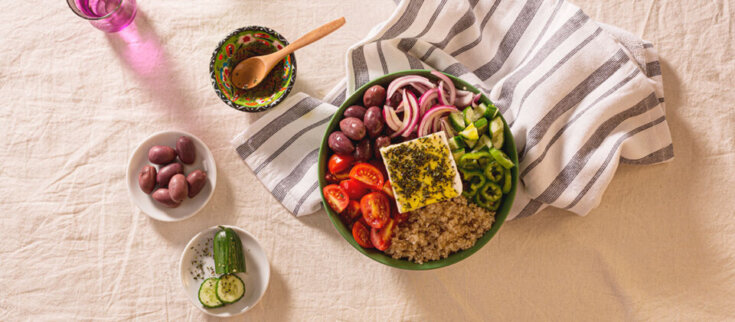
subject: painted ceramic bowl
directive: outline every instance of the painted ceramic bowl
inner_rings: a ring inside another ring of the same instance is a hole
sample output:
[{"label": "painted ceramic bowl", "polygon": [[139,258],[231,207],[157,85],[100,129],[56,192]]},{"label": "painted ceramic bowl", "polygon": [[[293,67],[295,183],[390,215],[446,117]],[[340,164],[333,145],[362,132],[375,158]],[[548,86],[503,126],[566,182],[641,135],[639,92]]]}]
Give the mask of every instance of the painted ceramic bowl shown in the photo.
[{"label": "painted ceramic bowl", "polygon": [[296,76],[296,61],[293,53],[287,57],[270,72],[279,76],[263,82],[254,89],[246,91],[236,88],[231,84],[230,77],[232,71],[237,64],[244,59],[244,54],[255,48],[259,50],[270,48],[274,51],[279,50],[288,45],[288,41],[275,31],[266,27],[256,26],[249,26],[235,30],[224,38],[218,45],[214,51],[210,63],[210,71],[211,81],[215,91],[222,101],[231,107],[244,112],[258,112],[263,111],[276,105],[286,98],[293,87]]},{"label": "painted ceramic bowl", "polygon": [[[358,251],[370,258],[385,265],[401,269],[416,270],[426,270],[444,267],[458,262],[472,255],[485,245],[498,231],[508,215],[515,197],[518,180],[518,159],[514,139],[505,119],[501,116],[505,124],[504,135],[505,140],[502,149],[511,159],[515,165],[511,170],[511,175],[513,184],[509,193],[503,195],[500,206],[496,213],[495,221],[490,229],[470,248],[453,253],[446,258],[427,262],[420,264],[403,259],[396,259],[380,251],[373,249],[366,249],[357,244],[348,228],[340,219],[339,214],[335,213],[328,205],[322,192],[322,199],[325,210],[334,226],[346,241]],[[409,75],[420,75],[433,80],[437,78],[427,70],[407,70],[382,76],[362,86],[346,99],[331,119],[321,143],[319,159],[319,181],[320,191],[328,184],[325,178],[327,167],[328,158],[331,152],[328,146],[328,135],[339,128],[339,123],[346,108],[352,105],[361,105],[363,95],[368,88],[377,84],[387,88],[390,82],[399,77]],[[463,88],[474,93],[481,93],[478,89],[461,79],[448,75],[458,88]],[[480,101],[487,104],[493,103],[483,94]]]}]

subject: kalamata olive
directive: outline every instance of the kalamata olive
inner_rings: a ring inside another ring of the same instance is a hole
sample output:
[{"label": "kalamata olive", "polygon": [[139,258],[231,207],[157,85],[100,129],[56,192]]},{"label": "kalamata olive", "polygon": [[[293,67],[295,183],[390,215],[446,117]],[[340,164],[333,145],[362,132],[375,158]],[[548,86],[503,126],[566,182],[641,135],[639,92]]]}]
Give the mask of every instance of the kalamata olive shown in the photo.
[{"label": "kalamata olive", "polygon": [[186,136],[181,136],[176,143],[176,150],[175,150],[178,155],[179,159],[185,164],[192,164],[194,161],[196,156],[196,152],[193,141],[190,137]]},{"label": "kalamata olive", "polygon": [[165,188],[158,188],[152,195],[153,199],[165,206],[169,208],[175,208],[179,206],[181,202],[177,202],[171,199],[169,191],[169,189]]},{"label": "kalamata olive", "polygon": [[183,173],[183,166],[179,163],[172,163],[165,166],[160,169],[157,175],[157,182],[160,187],[167,187],[171,178],[177,174]]},{"label": "kalamata olive", "polygon": [[331,133],[328,139],[328,145],[335,153],[342,154],[351,154],[354,150],[354,145],[346,135],[340,131],[336,131]]},{"label": "kalamata olive", "polygon": [[191,198],[195,197],[202,189],[206,183],[207,179],[207,173],[201,170],[196,170],[188,174],[186,178],[186,182],[188,183],[188,197]]},{"label": "kalamata olive", "polygon": [[394,93],[389,100],[389,105],[393,107],[398,107],[402,101],[403,99],[402,94],[398,91],[394,92]]},{"label": "kalamata olive", "polygon": [[380,159],[382,159],[382,156],[380,152],[380,148],[388,146],[392,143],[389,137],[385,136],[381,136],[377,138],[376,138],[375,142],[374,149],[375,158]]},{"label": "kalamata olive", "polygon": [[374,85],[366,90],[363,96],[363,100],[364,106],[381,106],[385,103],[386,97],[386,91],[382,86],[378,85]]},{"label": "kalamata olive", "polygon": [[170,179],[168,187],[171,199],[175,202],[181,202],[187,197],[188,193],[188,184],[186,178],[183,174],[176,174]]},{"label": "kalamata olive", "polygon": [[150,148],[148,152],[148,158],[151,163],[159,164],[162,165],[167,164],[173,161],[176,157],[176,151],[172,148],[168,146],[157,145]]},{"label": "kalamata olive", "polygon": [[366,111],[363,122],[367,130],[368,135],[372,138],[379,136],[383,130],[384,126],[384,122],[382,114],[382,108],[376,106],[372,106]]},{"label": "kalamata olive", "polygon": [[141,190],[147,194],[149,194],[153,191],[154,187],[155,189],[157,172],[154,166],[147,165],[140,171],[138,179]]},{"label": "kalamata olive", "polygon": [[354,156],[357,161],[364,162],[368,161],[372,156],[372,144],[370,138],[365,138],[357,143],[354,153]]},{"label": "kalamata olive", "polygon": [[344,117],[355,117],[361,120],[364,118],[364,115],[367,109],[363,107],[358,105],[354,105],[349,107],[348,107],[343,114]]},{"label": "kalamata olive", "polygon": [[365,127],[362,120],[354,117],[348,117],[343,119],[339,123],[341,131],[349,138],[353,140],[358,141],[365,137],[366,131]]}]

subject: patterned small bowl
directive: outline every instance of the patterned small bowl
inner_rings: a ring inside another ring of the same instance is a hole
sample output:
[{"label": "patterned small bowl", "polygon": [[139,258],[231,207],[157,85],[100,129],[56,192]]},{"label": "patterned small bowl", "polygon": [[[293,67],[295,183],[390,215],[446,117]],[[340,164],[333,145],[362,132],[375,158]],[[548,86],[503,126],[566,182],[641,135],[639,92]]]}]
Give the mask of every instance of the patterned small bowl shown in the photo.
[{"label": "patterned small bowl", "polygon": [[283,60],[283,74],[279,88],[269,96],[257,97],[245,97],[241,91],[233,87],[229,79],[231,71],[239,61],[235,60],[235,55],[245,45],[255,42],[271,46],[278,50],[288,45],[288,41],[275,31],[269,28],[260,26],[249,26],[237,29],[225,37],[218,45],[214,51],[209,66],[212,85],[216,93],[222,101],[231,107],[244,112],[260,112],[275,106],[287,97],[293,87],[296,76],[296,61],[293,53]]}]

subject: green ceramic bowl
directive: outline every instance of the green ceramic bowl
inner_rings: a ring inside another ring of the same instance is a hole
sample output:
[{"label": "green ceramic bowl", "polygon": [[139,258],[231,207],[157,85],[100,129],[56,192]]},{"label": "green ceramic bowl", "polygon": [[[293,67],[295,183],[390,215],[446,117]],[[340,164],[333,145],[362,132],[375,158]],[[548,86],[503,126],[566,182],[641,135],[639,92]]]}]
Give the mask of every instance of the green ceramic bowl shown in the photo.
[{"label": "green ceramic bowl", "polygon": [[248,97],[241,95],[242,91],[233,87],[229,80],[232,69],[241,61],[236,54],[242,47],[254,42],[258,42],[272,47],[278,51],[288,45],[288,41],[275,31],[269,28],[258,26],[251,26],[238,29],[227,35],[217,46],[212,55],[209,68],[212,85],[219,98],[230,107],[246,112],[260,112],[275,106],[287,97],[294,85],[296,74],[296,62],[294,53],[283,59],[283,77],[279,80],[281,84],[275,83],[279,88],[271,95],[256,97]]},{"label": "green ceramic bowl", "polygon": [[[332,223],[345,240],[361,253],[376,261],[392,267],[411,270],[426,270],[444,267],[458,262],[472,255],[485,245],[497,232],[505,220],[511,208],[516,193],[518,178],[518,158],[513,136],[506,123],[504,134],[505,140],[503,150],[513,161],[516,166],[511,170],[513,183],[511,191],[503,196],[502,202],[496,214],[496,219],[492,227],[476,243],[473,247],[452,254],[446,258],[419,264],[401,259],[395,259],[375,249],[365,249],[358,245],[354,239],[351,232],[342,222],[339,217],[327,204],[322,193],[322,199],[324,207]],[[338,129],[344,110],[351,105],[362,105],[362,97],[365,91],[370,87],[377,84],[387,88],[388,84],[396,78],[407,75],[420,75],[433,80],[438,79],[427,70],[407,70],[386,75],[367,83],[346,99],[334,115],[331,120],[321,143],[319,159],[319,179],[320,191],[328,184],[325,179],[328,159],[331,152],[327,145],[327,141],[329,134]],[[477,93],[481,92],[461,79],[448,75],[454,82],[455,86]],[[489,99],[483,95],[481,101],[487,104],[491,103]]]}]

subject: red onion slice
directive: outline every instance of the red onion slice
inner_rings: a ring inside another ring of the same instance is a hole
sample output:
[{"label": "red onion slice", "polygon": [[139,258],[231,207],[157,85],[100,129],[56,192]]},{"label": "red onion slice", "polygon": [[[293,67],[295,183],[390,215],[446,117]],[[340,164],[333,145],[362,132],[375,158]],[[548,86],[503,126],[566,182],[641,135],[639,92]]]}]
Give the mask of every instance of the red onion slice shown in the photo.
[{"label": "red onion slice", "polygon": [[424,136],[430,133],[431,127],[435,118],[440,118],[443,114],[455,111],[458,111],[456,107],[447,105],[438,105],[433,107],[425,114],[418,127],[418,137]]},{"label": "red onion slice", "polygon": [[438,99],[438,89],[433,88],[426,91],[419,99],[419,115],[423,116],[429,109],[433,104],[434,106],[434,101]]},{"label": "red onion slice", "polygon": [[462,108],[468,106],[472,103],[473,97],[473,93],[468,91],[464,91],[460,90],[461,91],[457,91],[456,101],[455,99],[454,105],[459,107]]},{"label": "red onion slice", "polygon": [[481,93],[477,93],[473,98],[472,102],[472,106],[473,108],[478,106],[479,101],[482,95]]},{"label": "red onion slice", "polygon": [[389,128],[394,131],[398,130],[402,125],[395,111],[392,106],[386,105],[385,105],[383,109],[383,116]]},{"label": "red onion slice", "polygon": [[404,91],[407,98],[408,104],[405,109],[408,110],[410,106],[410,111],[412,116],[406,130],[401,134],[404,138],[410,136],[415,129],[418,124],[419,120],[422,117],[419,113],[419,105],[417,100],[414,94],[408,91]]},{"label": "red onion slice", "polygon": [[456,96],[456,89],[451,79],[446,75],[438,71],[435,70],[431,72],[431,74],[439,78],[442,82],[446,83],[446,88],[449,94],[449,96],[447,100],[446,101],[447,105],[454,105],[454,103]]},{"label": "red onion slice", "polygon": [[406,76],[400,77],[394,80],[390,83],[386,92],[386,97],[390,98],[399,89],[405,86],[413,84],[420,84],[425,86],[429,88],[434,88],[435,86],[430,80],[424,77],[416,75],[410,75]]},{"label": "red onion slice", "polygon": [[407,91],[404,88],[402,91],[404,110],[402,124],[400,128],[394,133],[389,137],[393,138],[403,134],[406,130],[410,129],[409,126],[410,120],[411,122],[412,112],[413,112],[408,99]]}]

